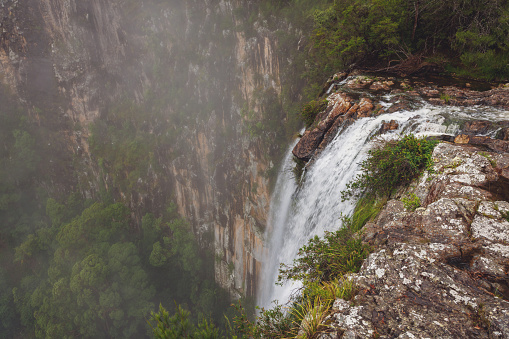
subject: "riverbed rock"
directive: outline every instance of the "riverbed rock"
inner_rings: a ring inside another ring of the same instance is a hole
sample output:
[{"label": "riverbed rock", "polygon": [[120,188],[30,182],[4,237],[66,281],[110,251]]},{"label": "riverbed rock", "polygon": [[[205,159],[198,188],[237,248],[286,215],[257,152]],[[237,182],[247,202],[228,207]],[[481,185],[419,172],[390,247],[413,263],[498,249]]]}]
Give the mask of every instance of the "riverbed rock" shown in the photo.
[{"label": "riverbed rock", "polygon": [[[472,89],[472,85],[468,88],[463,88],[452,86],[441,86],[423,81],[405,80],[399,80],[390,77],[363,75],[357,70],[349,74],[344,73],[330,79],[322,92],[322,98],[328,100],[327,108],[318,113],[313,124],[304,134],[293,150],[294,157],[307,162],[314,156],[319,154],[335,136],[340,129],[354,120],[374,116],[385,113],[405,112],[423,106],[425,101],[434,105],[472,106],[488,106],[509,109],[509,89],[502,87],[484,91]],[[495,122],[477,119],[465,123],[457,135],[449,135],[448,138],[456,138],[455,143],[479,145],[490,151],[503,152],[509,152],[509,121]],[[389,122],[382,126],[380,133],[399,128],[396,123]]]},{"label": "riverbed rock", "polygon": [[382,122],[382,125],[379,132],[381,134],[385,133],[388,131],[392,130],[396,130],[399,126],[399,124],[394,120],[392,120],[388,122]]},{"label": "riverbed rock", "polygon": [[467,134],[473,135],[486,133],[488,130],[492,125],[493,124],[489,121],[483,120],[473,120],[465,123],[463,130],[464,133]]},{"label": "riverbed rock", "polygon": [[509,204],[507,196],[501,195],[496,188],[502,179],[500,175],[509,165],[509,154],[489,152],[484,149],[467,144],[440,143],[433,152],[434,171],[424,175],[409,188],[407,193],[414,193],[420,198],[421,206],[414,211],[406,210],[402,201],[390,199],[375,221],[366,225],[362,237],[364,241],[372,245],[374,250],[364,262],[359,272],[348,277],[354,281],[358,292],[352,301],[336,300],[329,318],[331,329],[328,338],[509,338]]}]

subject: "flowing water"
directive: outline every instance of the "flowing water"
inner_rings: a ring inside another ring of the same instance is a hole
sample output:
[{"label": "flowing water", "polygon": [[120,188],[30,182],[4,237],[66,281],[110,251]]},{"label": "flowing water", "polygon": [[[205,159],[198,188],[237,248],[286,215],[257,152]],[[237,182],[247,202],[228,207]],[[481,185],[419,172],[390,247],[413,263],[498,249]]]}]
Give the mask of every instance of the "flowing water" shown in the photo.
[{"label": "flowing water", "polygon": [[[500,120],[509,118],[509,112],[491,108],[479,107],[463,108],[431,106],[423,103],[421,108],[411,111],[404,111],[367,118],[359,119],[336,136],[303,176],[301,184],[297,186],[292,169],[295,165],[291,155],[292,145],[287,153],[284,163],[280,171],[272,199],[266,237],[267,241],[267,255],[263,268],[258,297],[258,306],[269,308],[274,300],[284,303],[288,301],[292,293],[301,284],[288,282],[281,286],[275,285],[280,263],[290,264],[297,256],[299,248],[306,244],[308,240],[315,235],[322,236],[326,230],[331,231],[341,228],[340,215],[348,215],[353,212],[355,201],[341,202],[341,192],[359,171],[359,164],[366,156],[367,152],[377,138],[395,138],[405,134],[412,133],[418,136],[440,134],[455,134],[464,120],[478,119]],[[396,120],[400,128],[378,137],[373,138],[384,121]]]}]

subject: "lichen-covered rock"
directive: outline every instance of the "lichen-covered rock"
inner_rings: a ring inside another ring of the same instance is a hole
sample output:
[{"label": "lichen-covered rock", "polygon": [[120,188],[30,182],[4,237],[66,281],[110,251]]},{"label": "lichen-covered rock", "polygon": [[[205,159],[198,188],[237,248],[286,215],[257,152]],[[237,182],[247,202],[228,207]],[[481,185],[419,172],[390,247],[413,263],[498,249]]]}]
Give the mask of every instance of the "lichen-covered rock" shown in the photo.
[{"label": "lichen-covered rock", "polygon": [[336,300],[332,308],[331,331],[327,334],[328,338],[509,338],[509,222],[507,218],[509,203],[497,187],[501,179],[500,173],[509,165],[507,154],[487,153],[469,145],[442,143],[437,146],[433,154],[435,172],[425,174],[410,190],[420,198],[422,206],[413,211],[407,211],[402,202],[394,199],[390,200],[374,222],[366,225],[362,237],[364,241],[373,245],[374,250],[365,261],[359,273],[351,276],[357,288],[358,293],[351,302]]}]

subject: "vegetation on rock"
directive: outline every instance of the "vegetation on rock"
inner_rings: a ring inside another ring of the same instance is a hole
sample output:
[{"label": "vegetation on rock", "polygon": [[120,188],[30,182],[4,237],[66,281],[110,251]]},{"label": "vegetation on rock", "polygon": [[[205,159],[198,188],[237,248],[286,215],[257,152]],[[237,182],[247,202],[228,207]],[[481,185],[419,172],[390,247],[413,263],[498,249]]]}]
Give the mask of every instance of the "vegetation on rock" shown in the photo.
[{"label": "vegetation on rock", "polygon": [[301,113],[301,117],[307,127],[310,127],[313,123],[317,115],[327,107],[328,101],[326,100],[313,100],[303,105]]},{"label": "vegetation on rock", "polygon": [[343,199],[365,195],[372,197],[380,197],[387,196],[393,192],[399,186],[408,184],[425,170],[430,168],[432,164],[431,156],[434,148],[438,142],[434,140],[428,140],[425,138],[418,138],[413,135],[406,135],[401,140],[384,142],[377,147],[369,151],[368,158],[361,163],[362,173],[356,176],[355,180],[347,185],[347,189],[342,194]]}]

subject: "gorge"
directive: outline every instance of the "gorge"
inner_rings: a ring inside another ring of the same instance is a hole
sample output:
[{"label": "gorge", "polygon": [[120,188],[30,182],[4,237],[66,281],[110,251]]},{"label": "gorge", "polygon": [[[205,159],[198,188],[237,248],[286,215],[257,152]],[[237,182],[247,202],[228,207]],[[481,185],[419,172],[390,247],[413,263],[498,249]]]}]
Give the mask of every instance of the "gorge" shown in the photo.
[{"label": "gorge", "polygon": [[[389,139],[409,133],[440,136],[451,142],[457,134],[464,134],[463,143],[477,144],[497,160],[494,171],[504,178],[506,152],[508,96],[503,85],[489,91],[474,91],[473,86],[491,88],[490,82],[467,80],[453,86],[433,85],[424,75],[443,71],[439,62],[403,63],[399,72],[374,62],[373,68],[387,68],[393,75],[365,71],[338,73],[322,86],[328,76],[357,62],[349,53],[366,49],[359,40],[345,53],[329,46],[343,46],[331,22],[340,22],[332,13],[340,3],[331,1],[167,0],[114,0],[110,1],[44,0],[0,0],[0,130],[2,162],[0,169],[0,264],[0,337],[140,337],[150,330],[145,321],[160,302],[172,312],[182,303],[193,312],[193,320],[209,316],[216,322],[225,322],[223,314],[233,299],[268,307],[273,299],[287,300],[292,288],[274,286],[280,262],[289,264],[310,237],[341,227],[340,216],[353,213],[355,201],[341,202],[341,191],[355,175],[375,135]],[[328,103],[299,142],[294,137],[301,126],[299,115],[303,102],[328,98]],[[487,260],[496,261],[501,292],[505,297],[507,262],[481,256],[473,265],[477,267]],[[395,46],[385,30],[384,46],[363,39],[377,50],[364,60]],[[422,26],[414,29],[416,42],[431,29],[424,24],[427,6],[422,6]],[[308,162],[304,175],[294,171],[294,155]],[[394,27],[384,18],[369,18],[372,27]],[[507,243],[497,238],[483,247],[505,249]],[[487,125],[472,133],[465,128],[473,120]],[[358,331],[359,336],[375,334],[376,326]],[[383,242],[374,235],[378,222],[367,242]],[[469,40],[462,45],[471,54],[473,43]],[[491,327],[508,336],[499,323]],[[487,52],[497,48],[480,43]],[[345,307],[334,314],[353,312]],[[388,17],[405,15],[388,11]],[[494,194],[497,202],[508,199]]]}]

